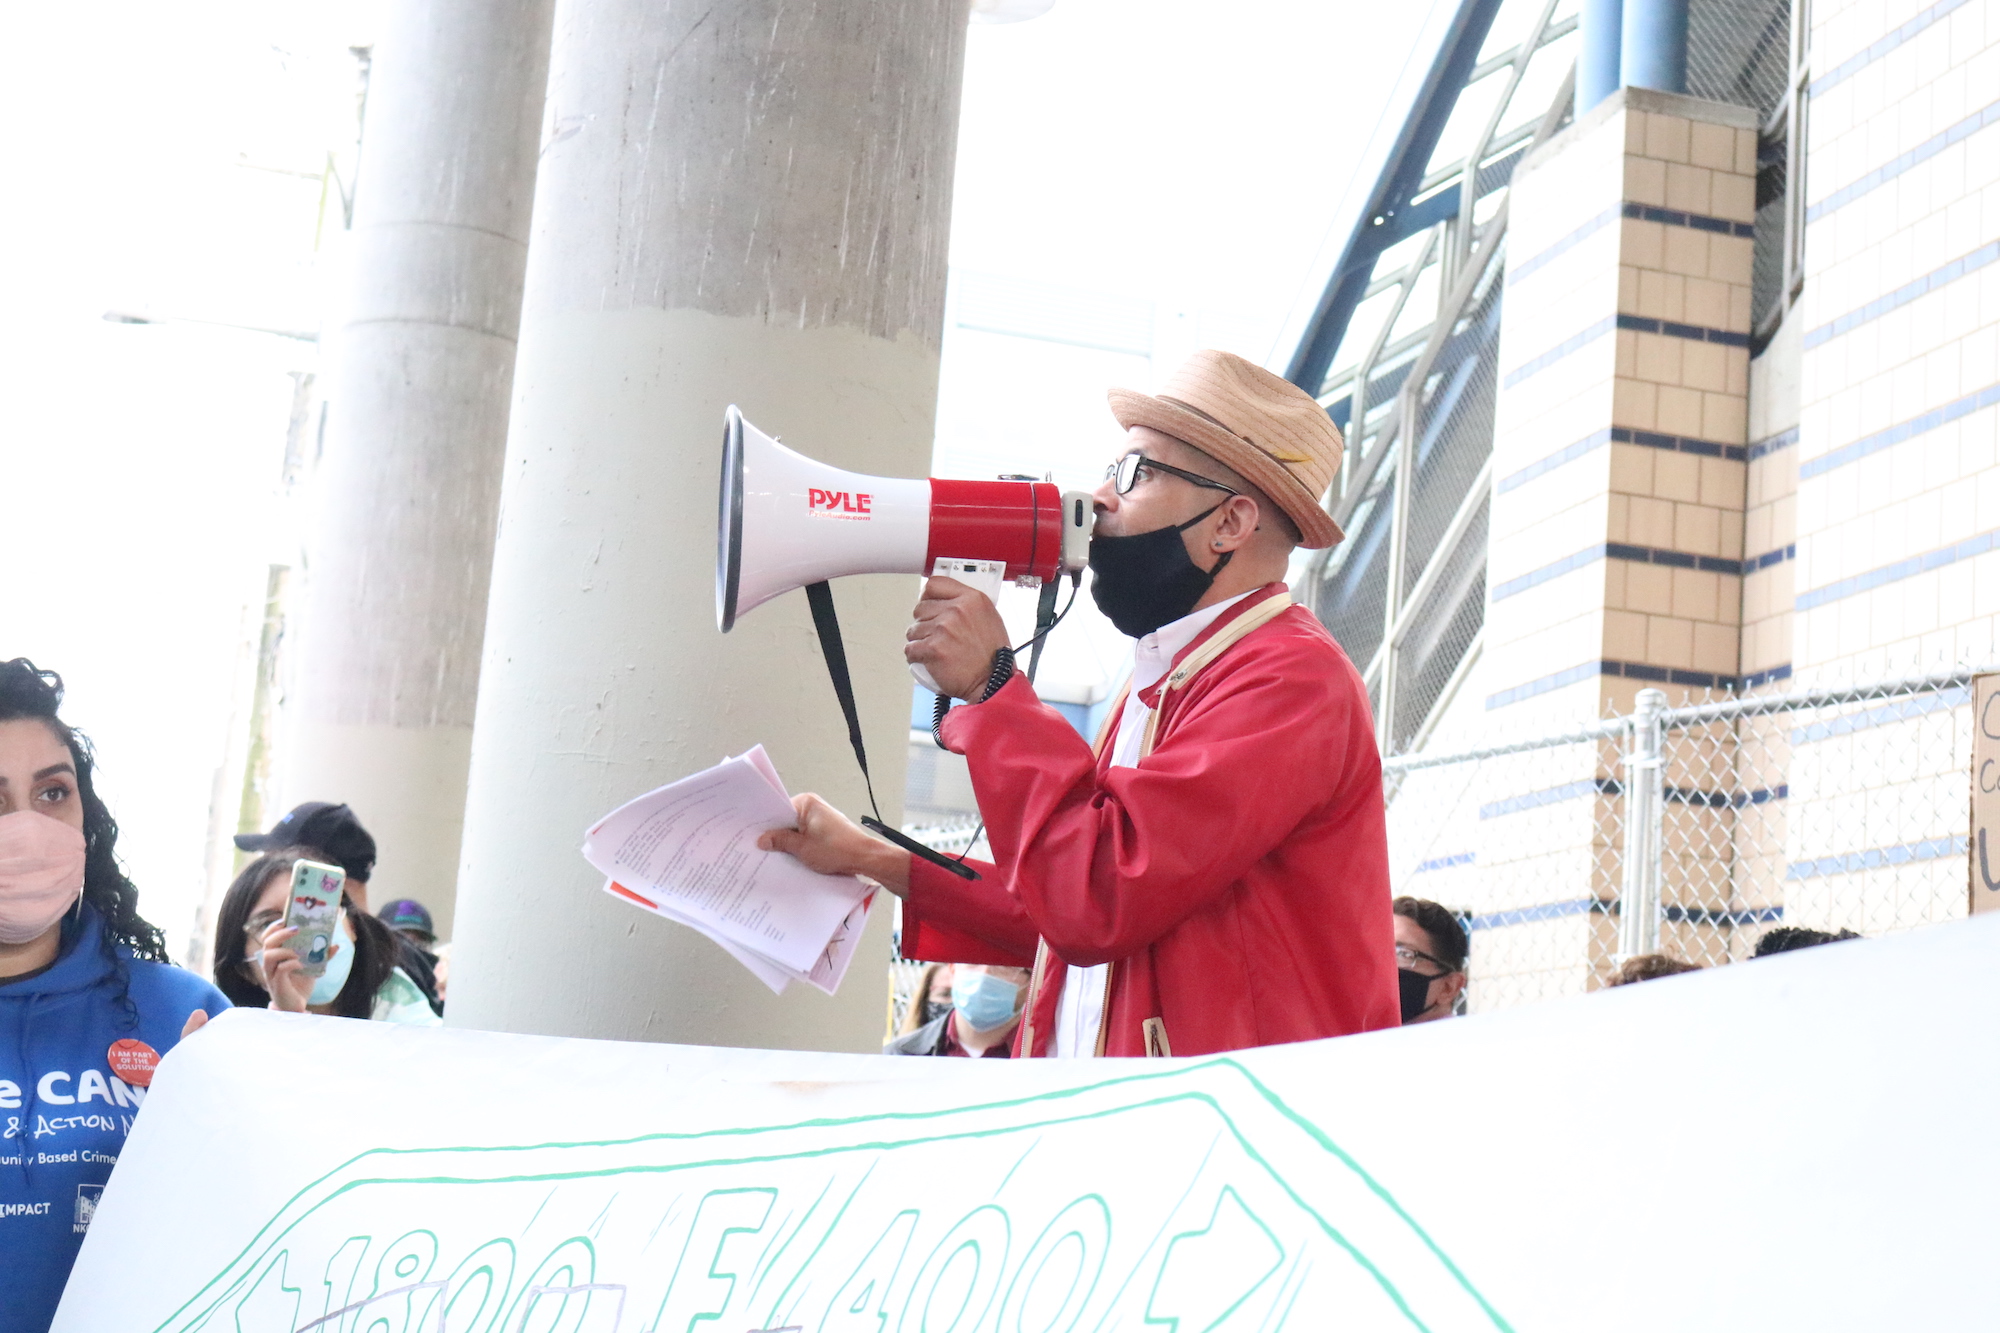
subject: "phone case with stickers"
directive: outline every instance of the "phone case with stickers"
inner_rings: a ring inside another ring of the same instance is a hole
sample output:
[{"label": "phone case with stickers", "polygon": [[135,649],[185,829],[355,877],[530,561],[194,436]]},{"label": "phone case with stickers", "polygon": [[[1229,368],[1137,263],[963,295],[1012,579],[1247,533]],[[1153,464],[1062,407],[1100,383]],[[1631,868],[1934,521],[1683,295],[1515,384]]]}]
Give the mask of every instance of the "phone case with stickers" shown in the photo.
[{"label": "phone case with stickers", "polygon": [[336,935],[346,873],[339,867],[303,860],[295,863],[285,919],[286,924],[297,928],[299,933],[290,941],[305,974],[316,978],[324,974],[331,946],[337,942]]}]

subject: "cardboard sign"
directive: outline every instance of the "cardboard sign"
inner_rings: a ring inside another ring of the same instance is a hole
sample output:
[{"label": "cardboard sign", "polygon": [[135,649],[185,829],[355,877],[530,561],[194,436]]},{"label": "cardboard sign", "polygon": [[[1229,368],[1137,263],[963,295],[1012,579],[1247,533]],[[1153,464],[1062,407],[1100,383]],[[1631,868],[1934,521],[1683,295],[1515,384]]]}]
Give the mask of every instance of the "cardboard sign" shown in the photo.
[{"label": "cardboard sign", "polygon": [[1109,1333],[1113,1330],[1724,1330],[1991,1327],[2000,1319],[2000,1288],[1987,1280],[1985,1203],[2000,1187],[2000,1157],[1934,1131],[1939,1107],[2000,1105],[2000,1047],[1985,995],[2000,960],[2000,915],[1419,1028],[1205,1059],[994,1061],[825,1055],[528,1038],[250,1011],[229,1012],[170,1053],[93,1220],[54,1333],[515,1333],[834,1333]]},{"label": "cardboard sign", "polygon": [[2000,909],[2000,673],[1973,677],[1973,726],[1971,808],[1968,843],[1969,869],[1969,912],[1976,913]]}]

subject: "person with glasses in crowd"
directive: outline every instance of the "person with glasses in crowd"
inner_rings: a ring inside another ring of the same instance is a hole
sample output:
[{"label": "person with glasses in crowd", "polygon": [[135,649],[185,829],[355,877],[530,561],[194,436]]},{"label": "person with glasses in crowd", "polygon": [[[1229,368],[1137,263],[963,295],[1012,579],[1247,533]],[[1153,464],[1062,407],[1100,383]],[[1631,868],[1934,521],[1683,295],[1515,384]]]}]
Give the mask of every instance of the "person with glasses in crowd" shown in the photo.
[{"label": "person with glasses in crowd", "polygon": [[356,1018],[425,1027],[443,1026],[431,997],[414,979],[416,948],[359,904],[345,887],[334,945],[320,977],[307,976],[291,942],[298,930],[284,922],[296,862],[321,856],[314,847],[269,850],[245,866],[227,890],[218,911],[213,962],[216,984],[236,1006]]},{"label": "person with glasses in crowd", "polygon": [[1468,935],[1458,916],[1436,902],[1403,895],[1392,902],[1401,1020],[1404,1025],[1433,1021],[1454,1016],[1467,984]]},{"label": "person with glasses in crowd", "polygon": [[[293,807],[265,833],[239,833],[233,839],[240,851],[265,854],[289,850],[314,860],[342,867],[346,875],[343,889],[350,906],[365,913],[370,911],[369,885],[377,863],[377,844],[348,804],[310,800]],[[441,960],[435,949],[428,911],[413,900],[399,899],[382,908],[381,918],[411,946],[398,952],[397,963],[424,993],[434,1013],[443,1014],[443,986],[437,973]],[[414,908],[422,931],[414,936],[402,923],[408,908]]]},{"label": "person with glasses in crowd", "polygon": [[1039,699],[1014,662],[1005,628],[992,601],[950,578],[931,579],[917,608],[904,655],[965,704],[944,718],[942,741],[965,758],[994,855],[971,882],[871,837],[814,794],[797,797],[798,828],[764,834],[763,847],[790,852],[817,871],[865,874],[904,898],[904,956],[1029,968],[1015,1054],[1039,1057],[1193,1055],[1395,1026],[1398,1016],[1380,763],[1366,691],[1353,665],[1313,614],[1293,602],[1284,581],[1294,549],[1330,547],[1343,536],[1320,502],[1340,466],[1342,435],[1311,395],[1237,356],[1204,350],[1180,367],[1157,396],[1115,388],[1109,402],[1127,438],[1095,497],[1091,595],[1115,626],[1135,639],[1133,673],[1094,748]]}]

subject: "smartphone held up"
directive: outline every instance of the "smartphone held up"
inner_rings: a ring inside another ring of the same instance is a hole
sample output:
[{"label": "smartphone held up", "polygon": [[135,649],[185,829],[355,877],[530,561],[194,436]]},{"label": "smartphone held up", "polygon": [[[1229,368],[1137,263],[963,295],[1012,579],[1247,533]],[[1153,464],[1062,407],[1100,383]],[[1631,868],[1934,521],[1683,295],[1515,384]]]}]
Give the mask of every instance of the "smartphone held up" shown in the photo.
[{"label": "smartphone held up", "polygon": [[345,871],[339,867],[301,859],[294,867],[284,923],[298,930],[291,943],[305,975],[317,978],[325,973],[332,947],[340,941],[337,930],[344,890]]}]

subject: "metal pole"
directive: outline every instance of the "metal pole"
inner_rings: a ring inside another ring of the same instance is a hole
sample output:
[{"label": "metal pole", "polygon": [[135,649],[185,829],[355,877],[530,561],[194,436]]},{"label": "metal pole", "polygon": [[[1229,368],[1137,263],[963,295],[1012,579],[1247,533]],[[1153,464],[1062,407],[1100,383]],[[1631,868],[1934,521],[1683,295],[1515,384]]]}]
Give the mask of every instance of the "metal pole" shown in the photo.
[{"label": "metal pole", "polygon": [[1810,101],[1810,27],[1806,0],[1793,0],[1791,11],[1791,77],[1787,95],[1788,108],[1786,116],[1783,290],[1779,307],[1784,310],[1797,296],[1803,284],[1803,240],[1805,221],[1806,122]]},{"label": "metal pole", "polygon": [[1626,0],[1622,21],[1621,42],[1621,85],[1686,94],[1689,0]]},{"label": "metal pole", "polygon": [[1583,0],[1580,18],[1581,35],[1574,89],[1574,112],[1579,119],[1621,86],[1620,73],[1624,0]]},{"label": "metal pole", "polygon": [[1662,717],[1668,704],[1665,693],[1655,688],[1638,693],[1624,765],[1625,832],[1618,955],[1626,957],[1657,952],[1659,941],[1664,802]]},{"label": "metal pole", "polygon": [[1408,556],[1408,529],[1415,470],[1415,444],[1420,423],[1420,388],[1412,382],[1403,387],[1397,424],[1396,453],[1392,483],[1395,488],[1385,583],[1384,643],[1385,653],[1378,692],[1379,709],[1376,724],[1378,749],[1386,755],[1394,749],[1394,724],[1398,658],[1392,639],[1402,608]]}]

